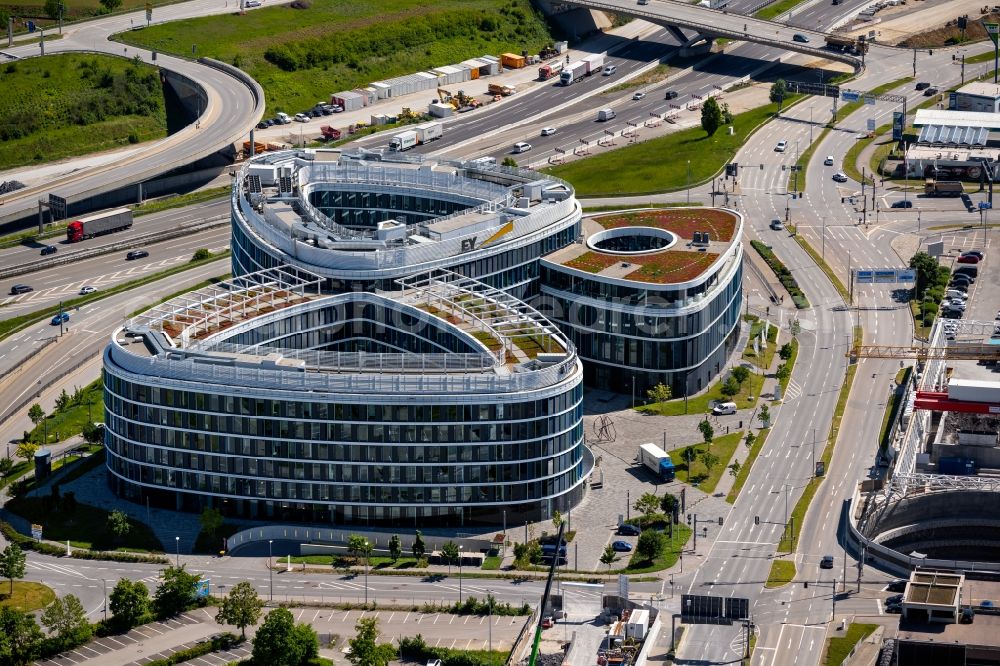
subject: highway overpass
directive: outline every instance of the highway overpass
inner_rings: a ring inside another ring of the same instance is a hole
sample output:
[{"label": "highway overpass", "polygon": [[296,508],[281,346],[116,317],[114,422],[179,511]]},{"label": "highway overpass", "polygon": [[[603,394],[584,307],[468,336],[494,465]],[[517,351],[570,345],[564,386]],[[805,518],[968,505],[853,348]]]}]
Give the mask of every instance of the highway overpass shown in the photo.
[{"label": "highway overpass", "polygon": [[[770,46],[847,64],[857,73],[864,67],[863,59],[849,54],[824,48],[826,33],[788,26],[771,21],[759,19],[673,0],[650,0],[644,5],[638,4],[637,0],[568,0],[569,4],[636,17],[661,25],[692,31],[707,38],[725,38]],[[794,34],[801,34],[808,38],[808,42],[793,41]]]}]

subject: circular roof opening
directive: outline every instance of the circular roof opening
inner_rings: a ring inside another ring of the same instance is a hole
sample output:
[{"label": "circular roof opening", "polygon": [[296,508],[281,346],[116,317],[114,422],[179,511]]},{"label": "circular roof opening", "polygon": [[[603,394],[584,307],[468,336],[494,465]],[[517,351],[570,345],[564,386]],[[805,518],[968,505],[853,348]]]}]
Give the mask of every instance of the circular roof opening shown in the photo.
[{"label": "circular roof opening", "polygon": [[596,233],[588,238],[587,245],[590,249],[608,254],[621,255],[645,254],[667,250],[677,242],[677,236],[670,232],[659,228],[639,226],[612,228]]}]

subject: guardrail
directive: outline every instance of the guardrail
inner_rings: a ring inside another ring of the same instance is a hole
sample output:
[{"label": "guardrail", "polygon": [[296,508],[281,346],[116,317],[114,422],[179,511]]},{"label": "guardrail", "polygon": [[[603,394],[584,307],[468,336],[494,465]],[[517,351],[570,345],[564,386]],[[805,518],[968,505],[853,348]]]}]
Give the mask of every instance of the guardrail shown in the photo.
[{"label": "guardrail", "polygon": [[0,280],[36,271],[64,265],[75,261],[87,259],[118,251],[131,249],[154,241],[158,242],[171,239],[228,224],[230,215],[222,215],[207,219],[197,224],[184,226],[163,232],[157,232],[135,236],[119,242],[69,253],[57,257],[43,263],[31,262],[17,265],[0,271]]}]

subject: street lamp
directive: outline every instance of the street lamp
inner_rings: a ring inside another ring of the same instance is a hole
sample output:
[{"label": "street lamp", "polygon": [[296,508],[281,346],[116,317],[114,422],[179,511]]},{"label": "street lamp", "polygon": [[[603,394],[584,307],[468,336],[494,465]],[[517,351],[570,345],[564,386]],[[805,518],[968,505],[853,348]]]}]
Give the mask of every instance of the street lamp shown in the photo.
[{"label": "street lamp", "polygon": [[493,657],[492,644],[492,614],[493,598],[491,589],[487,589],[487,593],[489,632],[489,643],[490,663],[492,664]]},{"label": "street lamp", "polygon": [[691,177],[690,160],[687,160],[687,192],[686,196],[687,200],[687,205],[690,206],[690,195]]},{"label": "street lamp", "polygon": [[268,568],[269,572],[269,601],[273,601],[273,577],[272,554],[272,548],[273,540],[268,540],[269,550]]},{"label": "street lamp", "polygon": [[176,567],[179,568],[179,536],[175,536],[175,541],[176,563]]},{"label": "street lamp", "polygon": [[107,580],[102,578],[104,593],[104,609],[103,607],[104,615],[104,622],[107,623],[108,600],[107,597]]},{"label": "street lamp", "polygon": [[463,545],[459,545],[459,593],[459,603],[462,604],[462,555]]}]

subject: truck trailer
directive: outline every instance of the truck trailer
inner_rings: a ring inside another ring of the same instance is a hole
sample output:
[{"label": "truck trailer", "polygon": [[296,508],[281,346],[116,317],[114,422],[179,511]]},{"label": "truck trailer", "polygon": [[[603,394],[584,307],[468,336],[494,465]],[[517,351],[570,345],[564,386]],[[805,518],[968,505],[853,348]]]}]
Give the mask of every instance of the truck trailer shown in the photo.
[{"label": "truck trailer", "polygon": [[563,70],[565,63],[560,60],[556,60],[539,68],[539,80],[547,80],[560,74]]},{"label": "truck trailer", "polygon": [[443,134],[443,127],[442,123],[432,122],[417,125],[414,129],[417,133],[418,142],[421,144],[440,138]]},{"label": "truck trailer", "polygon": [[587,64],[587,75],[592,75],[600,71],[604,67],[606,56],[606,52],[588,55],[581,60]]},{"label": "truck trailer", "polygon": [[588,72],[588,64],[581,60],[567,64],[560,75],[560,81],[561,85],[567,86],[582,79]]},{"label": "truck trailer", "polygon": [[662,481],[672,481],[675,477],[675,468],[669,455],[659,447],[652,443],[649,443],[639,446],[639,462],[657,475]]},{"label": "truck trailer", "polygon": [[957,197],[962,195],[964,191],[962,183],[958,181],[938,181],[934,179],[927,179],[925,182],[925,195],[933,197]]},{"label": "truck trailer", "polygon": [[443,126],[439,123],[431,122],[415,126],[414,129],[397,134],[392,137],[389,146],[390,150],[396,152],[402,152],[436,139],[441,137],[443,133]]},{"label": "truck trailer", "polygon": [[132,211],[126,208],[120,208],[76,220],[67,225],[67,241],[71,243],[81,241],[96,236],[131,228],[133,222]]}]

